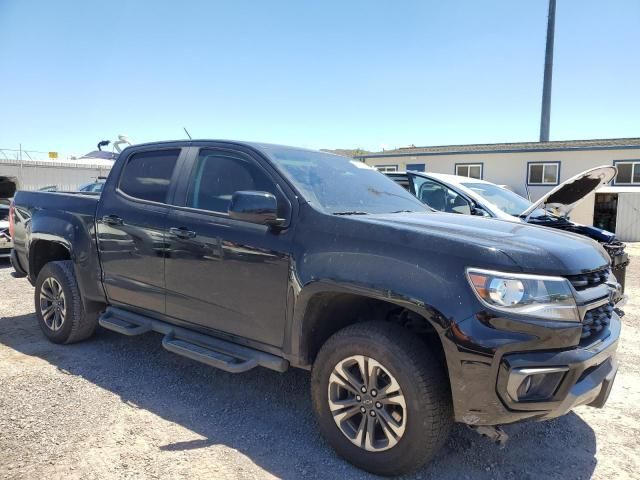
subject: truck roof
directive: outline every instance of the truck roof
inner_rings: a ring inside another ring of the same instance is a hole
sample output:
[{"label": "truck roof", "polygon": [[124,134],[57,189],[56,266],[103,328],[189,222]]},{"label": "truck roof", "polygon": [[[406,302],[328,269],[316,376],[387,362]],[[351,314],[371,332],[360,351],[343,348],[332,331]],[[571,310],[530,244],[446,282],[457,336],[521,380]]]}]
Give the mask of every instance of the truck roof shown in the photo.
[{"label": "truck roof", "polygon": [[[192,145],[196,145],[202,143],[215,142],[248,147],[262,152],[266,154],[271,150],[294,150],[318,152],[321,150],[315,150],[315,149],[263,142],[246,141],[240,140],[218,139],[182,139],[180,140],[161,141],[141,143],[133,145],[136,147],[156,146],[178,144],[187,146]],[[338,156],[345,158],[352,158],[325,151],[320,151],[324,154]]]}]

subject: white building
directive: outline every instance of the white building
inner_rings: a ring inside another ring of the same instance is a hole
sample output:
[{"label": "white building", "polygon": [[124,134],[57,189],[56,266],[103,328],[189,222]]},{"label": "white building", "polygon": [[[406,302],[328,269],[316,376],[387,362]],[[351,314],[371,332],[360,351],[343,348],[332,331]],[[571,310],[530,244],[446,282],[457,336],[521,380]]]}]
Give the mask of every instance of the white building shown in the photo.
[{"label": "white building", "polygon": [[604,187],[581,203],[571,214],[572,220],[580,223],[598,226],[615,232],[621,241],[640,241],[640,138],[618,139],[586,140],[441,146],[425,147],[413,147],[362,155],[355,157],[382,171],[414,170],[463,175],[479,178],[508,187],[523,196],[535,200],[563,181],[589,168],[604,165],[616,165],[619,174],[610,186]]},{"label": "white building", "polygon": [[94,181],[99,177],[104,177],[108,174],[114,162],[110,160],[96,158],[86,159],[82,158],[75,160],[55,160],[51,159],[41,160],[0,158],[0,198],[8,196],[4,192],[15,190],[36,190],[49,187],[62,191],[68,191],[77,190],[80,185]]}]

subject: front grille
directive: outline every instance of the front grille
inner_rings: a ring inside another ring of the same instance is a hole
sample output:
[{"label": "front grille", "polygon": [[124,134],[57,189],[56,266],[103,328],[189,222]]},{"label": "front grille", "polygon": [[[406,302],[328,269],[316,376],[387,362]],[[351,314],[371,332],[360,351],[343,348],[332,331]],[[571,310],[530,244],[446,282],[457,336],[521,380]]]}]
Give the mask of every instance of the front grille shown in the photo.
[{"label": "front grille", "polygon": [[568,279],[576,290],[583,290],[587,288],[591,288],[597,286],[606,282],[610,273],[610,268],[605,268],[600,270],[583,274],[567,276],[566,278]]},{"label": "front grille", "polygon": [[581,344],[595,339],[605,332],[610,323],[614,308],[613,301],[595,308],[586,312],[583,321],[583,326],[581,336]]}]

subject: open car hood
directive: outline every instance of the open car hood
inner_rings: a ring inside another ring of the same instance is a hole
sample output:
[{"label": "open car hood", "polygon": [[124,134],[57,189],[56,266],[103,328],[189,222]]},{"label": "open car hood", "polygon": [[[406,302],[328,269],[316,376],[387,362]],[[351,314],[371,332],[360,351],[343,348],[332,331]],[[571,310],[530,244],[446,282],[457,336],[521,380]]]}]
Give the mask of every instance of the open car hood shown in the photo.
[{"label": "open car hood", "polygon": [[551,209],[552,213],[562,217],[568,216],[578,203],[601,186],[610,182],[617,175],[617,168],[613,166],[600,166],[585,171],[571,178],[555,187],[519,215],[527,220],[531,213],[538,209]]}]

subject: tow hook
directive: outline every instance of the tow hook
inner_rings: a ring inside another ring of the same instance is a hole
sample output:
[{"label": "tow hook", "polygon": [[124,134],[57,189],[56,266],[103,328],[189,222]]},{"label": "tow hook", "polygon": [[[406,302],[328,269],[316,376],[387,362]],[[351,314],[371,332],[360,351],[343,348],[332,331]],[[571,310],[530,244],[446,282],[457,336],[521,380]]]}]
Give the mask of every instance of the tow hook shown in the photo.
[{"label": "tow hook", "polygon": [[496,444],[500,446],[503,449],[509,437],[507,433],[499,426],[468,425],[470,428],[480,435],[488,438]]}]

